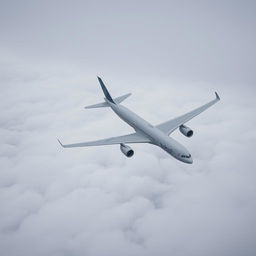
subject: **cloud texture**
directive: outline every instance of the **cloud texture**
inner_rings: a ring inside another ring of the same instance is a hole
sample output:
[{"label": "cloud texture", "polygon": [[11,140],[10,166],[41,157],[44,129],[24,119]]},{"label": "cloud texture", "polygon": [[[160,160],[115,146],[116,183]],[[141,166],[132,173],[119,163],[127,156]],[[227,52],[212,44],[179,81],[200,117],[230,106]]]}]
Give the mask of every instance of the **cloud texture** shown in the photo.
[{"label": "cloud texture", "polygon": [[[256,221],[256,180],[254,155],[256,139],[254,128],[256,124],[255,114],[256,110],[253,65],[255,36],[250,29],[256,23],[251,14],[254,4],[250,2],[235,3],[228,12],[228,2],[187,8],[176,3],[171,4],[164,1],[157,5],[150,3],[146,11],[143,7],[143,2],[136,7],[116,5],[111,1],[107,4],[76,1],[74,6],[65,2],[58,13],[58,1],[50,8],[42,2],[36,4],[25,1],[22,6],[13,0],[13,5],[2,2],[2,18],[7,26],[2,27],[1,65],[0,136],[2,142],[0,148],[0,254],[9,256],[42,255],[86,255],[91,256],[112,255],[172,255],[176,256],[193,255],[255,255]],[[103,96],[95,76],[101,74],[114,97],[130,92],[134,94],[123,104],[154,124],[183,113],[212,99],[215,90],[219,92],[222,101],[188,123],[195,133],[191,139],[186,138],[177,131],[172,135],[188,148],[194,159],[193,165],[186,165],[172,158],[160,149],[151,145],[131,145],[136,154],[130,160],[124,157],[117,146],[74,149],[62,149],[56,140],[57,136],[66,143],[101,138],[124,134],[132,130],[108,109],[84,110],[84,106],[102,101]],[[69,10],[77,15],[65,22]],[[216,12],[219,16],[219,21],[212,18]],[[19,38],[18,31],[24,36]],[[174,15],[168,15],[168,9]]]}]

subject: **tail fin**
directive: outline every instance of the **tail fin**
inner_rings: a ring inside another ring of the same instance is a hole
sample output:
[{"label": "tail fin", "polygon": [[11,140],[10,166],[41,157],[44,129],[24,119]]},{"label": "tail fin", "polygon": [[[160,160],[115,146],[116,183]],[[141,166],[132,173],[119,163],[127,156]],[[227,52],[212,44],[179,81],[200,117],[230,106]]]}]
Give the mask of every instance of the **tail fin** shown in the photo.
[{"label": "tail fin", "polygon": [[115,103],[112,98],[103,82],[101,78],[99,77],[97,77],[102,89],[105,96],[107,100],[114,104],[115,104]]},{"label": "tail fin", "polygon": [[126,94],[113,99],[109,93],[101,78],[99,77],[97,77],[102,88],[104,94],[107,100],[106,102],[99,103],[97,104],[91,105],[84,107],[87,109],[94,108],[109,107],[110,105],[107,101],[112,102],[110,103],[117,104],[118,104],[125,100],[125,99],[131,95],[131,93]]}]

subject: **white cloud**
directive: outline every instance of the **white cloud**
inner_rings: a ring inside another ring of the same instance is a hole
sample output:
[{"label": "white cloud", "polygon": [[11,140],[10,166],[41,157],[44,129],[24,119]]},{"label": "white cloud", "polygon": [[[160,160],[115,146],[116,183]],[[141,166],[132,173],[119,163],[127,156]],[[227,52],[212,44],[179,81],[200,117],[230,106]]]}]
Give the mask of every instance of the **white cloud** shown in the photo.
[{"label": "white cloud", "polygon": [[[7,79],[8,87],[3,87],[1,105],[1,137],[3,142],[1,146],[1,204],[0,219],[1,237],[0,242],[1,254],[10,255],[121,255],[170,255],[214,255],[219,254],[232,255],[252,255],[256,250],[253,240],[255,236],[255,198],[253,150],[255,143],[255,136],[252,129],[256,123],[253,117],[255,107],[249,91],[243,93],[247,96],[242,102],[240,89],[232,92],[232,97],[224,98],[229,89],[224,87],[220,92],[223,97],[221,102],[206,113],[191,122],[191,126],[195,131],[195,136],[189,140],[177,132],[173,135],[189,148],[194,158],[194,165],[186,165],[175,160],[159,149],[150,145],[134,145],[135,155],[132,159],[126,159],[116,146],[69,150],[62,149],[56,141],[56,136],[60,136],[68,141],[105,137],[123,133],[123,127],[117,118],[111,127],[114,114],[109,111],[101,110],[86,111],[81,108],[89,97],[91,88],[98,86],[96,79],[89,85],[85,85],[74,70],[73,77],[68,79],[63,72],[50,74],[45,72],[47,79],[37,69],[32,80],[27,72],[16,74],[13,70],[13,79]],[[136,93],[132,101],[141,113],[149,111],[148,116],[154,120],[166,118],[190,109],[190,100],[195,106],[206,102],[213,94],[209,95],[207,90],[195,85],[189,91],[198,90],[197,94],[182,94],[179,89],[174,84],[171,89],[152,88],[146,95],[143,107],[140,101],[135,103]],[[157,97],[165,108],[154,108],[150,99]],[[99,88],[93,95],[95,100],[102,96]],[[69,86],[74,78],[77,86]],[[172,110],[178,103],[181,109]],[[169,93],[174,101],[168,101]],[[127,100],[127,105],[133,104]]]}]

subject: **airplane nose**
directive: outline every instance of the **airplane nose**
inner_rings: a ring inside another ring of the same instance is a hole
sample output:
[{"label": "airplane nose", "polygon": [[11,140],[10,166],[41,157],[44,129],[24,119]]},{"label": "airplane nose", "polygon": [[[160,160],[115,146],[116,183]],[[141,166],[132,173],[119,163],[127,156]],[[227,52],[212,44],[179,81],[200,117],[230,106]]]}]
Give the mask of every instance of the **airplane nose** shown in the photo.
[{"label": "airplane nose", "polygon": [[193,160],[191,156],[189,156],[191,157],[186,159],[186,163],[191,164],[193,163]]},{"label": "airplane nose", "polygon": [[187,154],[185,155],[186,154],[181,154],[179,158],[178,159],[183,162],[188,164],[192,164],[193,162],[193,160],[191,154]]},{"label": "airplane nose", "polygon": [[185,163],[190,164],[194,163],[193,162],[193,160],[191,156],[190,158],[184,159],[183,158],[181,159],[180,160]]}]

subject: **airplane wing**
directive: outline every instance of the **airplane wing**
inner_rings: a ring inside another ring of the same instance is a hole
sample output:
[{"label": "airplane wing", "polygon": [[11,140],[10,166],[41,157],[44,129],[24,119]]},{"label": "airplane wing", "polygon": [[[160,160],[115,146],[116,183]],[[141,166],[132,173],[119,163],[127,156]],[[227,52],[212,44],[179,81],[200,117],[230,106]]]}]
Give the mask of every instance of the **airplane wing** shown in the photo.
[{"label": "airplane wing", "polygon": [[67,144],[65,145],[63,144],[58,140],[62,147],[66,148],[79,147],[96,146],[105,145],[109,145],[125,143],[151,143],[151,141],[146,137],[140,134],[136,133],[134,133],[130,134],[121,136],[113,137],[106,139],[99,140],[95,141],[84,142],[72,144]]},{"label": "airplane wing", "polygon": [[215,93],[216,97],[216,98],[208,103],[189,112],[180,116],[158,125],[156,127],[161,130],[165,133],[169,135],[170,134],[176,129],[183,124],[187,122],[207,109],[211,106],[213,105],[220,100],[220,98],[216,91]]}]

